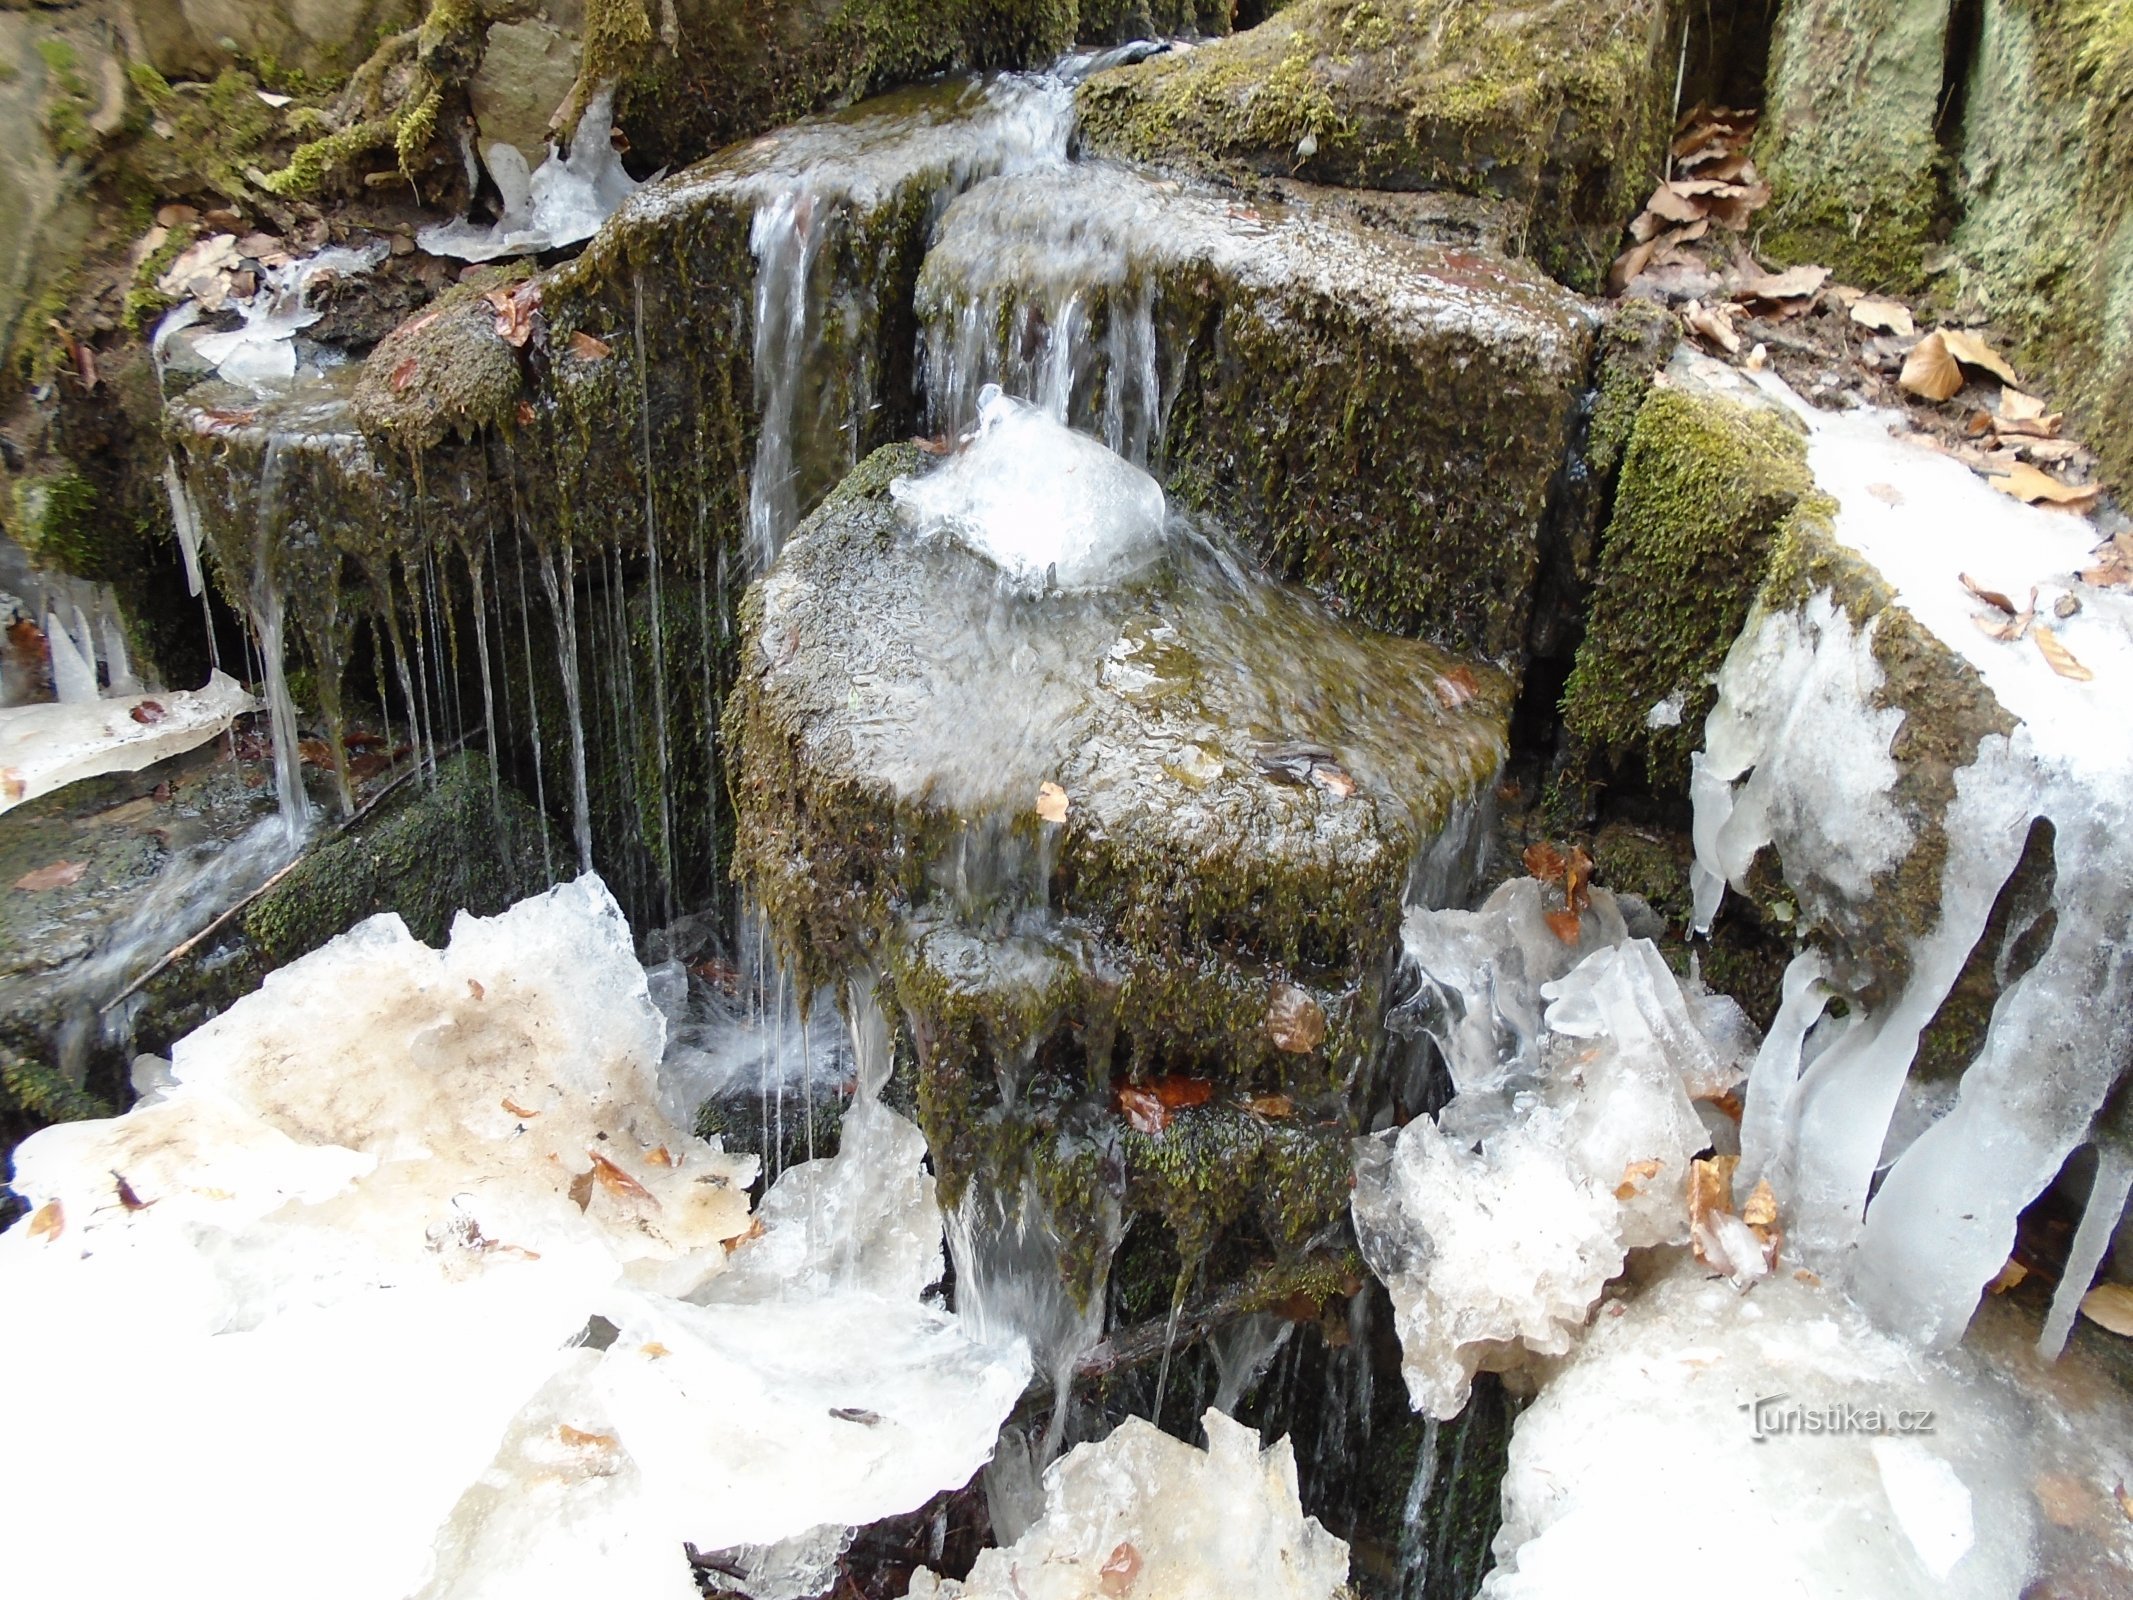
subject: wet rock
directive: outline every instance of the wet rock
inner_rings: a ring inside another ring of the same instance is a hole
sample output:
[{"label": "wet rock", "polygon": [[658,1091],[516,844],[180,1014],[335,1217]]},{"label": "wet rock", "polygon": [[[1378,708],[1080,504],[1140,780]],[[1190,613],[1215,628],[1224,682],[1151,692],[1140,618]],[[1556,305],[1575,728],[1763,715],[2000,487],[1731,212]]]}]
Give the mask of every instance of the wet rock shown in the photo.
[{"label": "wet rock", "polygon": [[1081,92],[1084,137],[1095,150],[1187,170],[1225,170],[1385,189],[1445,188],[1505,198],[1522,219],[1526,248],[1552,275],[1580,287],[1595,286],[1613,253],[1619,228],[1658,169],[1675,88],[1678,10],[1663,0],[1594,8],[1562,0],[1535,7],[1513,8],[1435,0],[1395,12],[1368,0],[1306,0],[1229,39],[1093,77]]},{"label": "wet rock", "polygon": [[498,142],[515,147],[530,168],[539,165],[551,140],[550,121],[569,96],[579,69],[578,40],[544,21],[498,21],[489,27],[479,67],[468,83],[468,98],[478,126],[477,140],[483,150]]},{"label": "wet rock", "polygon": [[1420,239],[1361,219],[1352,205],[1294,186],[1291,203],[1238,204],[1214,190],[1182,187],[1101,164],[1039,169],[982,183],[952,204],[917,285],[937,432],[967,427],[984,382],[1048,405],[1132,459],[1151,464],[1176,494],[1241,531],[1273,572],[1305,583],[1368,623],[1501,658],[1521,652],[1550,484],[1560,466],[1593,335],[1590,315],[1556,285],[1442,222]]}]

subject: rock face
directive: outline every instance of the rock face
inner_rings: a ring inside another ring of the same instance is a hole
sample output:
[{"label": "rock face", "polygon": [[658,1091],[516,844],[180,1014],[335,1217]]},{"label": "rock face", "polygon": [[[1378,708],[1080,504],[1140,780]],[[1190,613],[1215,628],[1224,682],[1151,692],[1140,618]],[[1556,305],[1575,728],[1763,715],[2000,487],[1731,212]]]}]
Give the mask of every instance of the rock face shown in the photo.
[{"label": "rock face", "polygon": [[1663,0],[1594,7],[1563,0],[1518,9],[1433,0],[1398,9],[1370,0],[1301,0],[1234,38],[1093,77],[1081,92],[1085,138],[1095,150],[1191,171],[1224,169],[1383,189],[1441,188],[1505,199],[1533,258],[1559,279],[1582,288],[1598,283],[1639,190],[1657,173],[1675,88],[1677,10]]},{"label": "rock face", "polygon": [[1295,192],[1295,204],[1235,205],[1220,195],[1097,163],[1036,169],[976,186],[951,205],[917,282],[934,427],[954,433],[971,423],[980,386],[997,381],[1152,467],[1179,496],[1243,532],[1269,571],[1309,586],[1372,625],[1507,660],[1522,654],[1547,505],[1591,349],[1592,320],[1574,298],[1446,219],[1420,238],[1353,220],[1330,193]]},{"label": "rock face", "polygon": [[883,491],[920,458],[906,449],[874,456],[803,528],[742,610],[740,677],[726,717],[740,766],[738,872],[811,983],[875,972],[889,1015],[907,1018],[921,1059],[920,1112],[950,1200],[975,1170],[1009,1182],[1033,1130],[1062,1161],[1044,1174],[1078,1230],[1121,1161],[1111,1084],[1148,1139],[1124,1155],[1128,1209],[1168,1210],[1181,1236],[1204,1248],[1214,1220],[1254,1209],[1269,1240],[1293,1252],[1345,1192],[1346,1153],[1333,1143],[1323,1172],[1304,1123],[1332,1119],[1331,1135],[1374,1093],[1372,1040],[1391,937],[1406,893],[1434,902],[1462,892],[1480,808],[1504,751],[1509,685],[1494,670],[1340,622],[1299,594],[1246,576],[1188,523],[1172,521],[1159,565],[1119,588],[1027,594],[952,534],[913,531]]}]

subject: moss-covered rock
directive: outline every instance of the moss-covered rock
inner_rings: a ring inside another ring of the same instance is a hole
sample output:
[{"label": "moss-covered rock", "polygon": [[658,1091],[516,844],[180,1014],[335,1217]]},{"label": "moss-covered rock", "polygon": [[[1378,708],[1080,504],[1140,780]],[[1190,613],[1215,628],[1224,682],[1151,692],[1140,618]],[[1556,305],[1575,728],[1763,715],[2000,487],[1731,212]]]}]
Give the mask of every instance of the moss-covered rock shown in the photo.
[{"label": "moss-covered rock", "polygon": [[1574,740],[1618,769],[1634,760],[1654,787],[1682,791],[1714,697],[1713,680],[1765,579],[1772,542],[1814,494],[1799,424],[1718,365],[1689,356],[1677,362],[1645,398],[1630,429],[1612,515],[1604,534],[1586,629],[1565,693],[1562,714]]},{"label": "moss-covered rock", "polygon": [[1765,109],[1756,144],[1757,167],[1772,186],[1773,199],[1759,219],[1761,246],[1780,260],[1824,263],[1854,283],[1905,292],[1923,283],[1925,251],[1942,216],[1943,172],[1938,126],[1950,11],[1950,0],[1788,0],[1773,29]]},{"label": "moss-covered rock", "polygon": [[1097,150],[1173,167],[1301,176],[1312,181],[1392,189],[1446,188],[1501,197],[1515,208],[1525,249],[1553,275],[1580,288],[1597,285],[1628,217],[1658,169],[1671,110],[1678,40],[1675,8],[1663,0],[1596,6],[1561,0],[1525,7],[1428,0],[1402,7],[1375,0],[1300,0],[1246,32],[1201,48],[1097,75],[1080,90],[1084,140]]},{"label": "moss-covered rock", "polygon": [[507,292],[528,275],[522,266],[482,272],[450,289],[421,314],[391,331],[366,360],[352,396],[354,419],[370,433],[395,439],[418,452],[440,442],[449,433],[472,436],[515,420],[523,383],[518,352],[498,333],[498,309],[483,296],[500,290]]},{"label": "moss-covered rock", "polygon": [[1016,394],[1044,394],[1066,378],[1070,419],[1157,470],[1174,493],[1240,532],[1271,572],[1309,586],[1360,621],[1506,661],[1522,655],[1545,512],[1587,370],[1593,319],[1571,294],[1450,226],[1420,237],[1357,221],[1323,192],[1291,189],[1292,202],[1238,208],[1219,193],[1093,164],[1002,177],[972,189],[950,207],[918,283],[938,425],[965,427],[979,384],[996,378]]}]

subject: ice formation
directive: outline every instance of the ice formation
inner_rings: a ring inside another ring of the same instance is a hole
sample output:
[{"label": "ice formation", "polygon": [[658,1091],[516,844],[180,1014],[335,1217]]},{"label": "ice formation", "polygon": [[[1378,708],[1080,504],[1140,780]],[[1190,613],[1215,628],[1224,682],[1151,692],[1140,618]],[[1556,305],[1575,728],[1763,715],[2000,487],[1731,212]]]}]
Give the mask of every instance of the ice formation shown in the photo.
[{"label": "ice formation", "polygon": [[[1637,1593],[1700,1593],[1721,1573],[1725,1593],[1748,1600],[1855,1594],[1881,1600],[2001,1600],[2020,1593],[2039,1566],[2086,1565],[2106,1576],[2052,1593],[2115,1593],[2127,1574],[2129,1527],[2110,1501],[2126,1465],[2122,1412],[2080,1418],[2021,1372],[1962,1353],[1942,1361],[1877,1328],[1840,1294],[1781,1272],[1744,1296],[1680,1256],[1626,1301],[1610,1302],[1585,1340],[1520,1417],[1513,1432],[1496,1566],[1481,1590],[1485,1600],[1580,1600],[1595,1593],[1595,1574],[1633,1571]],[[2059,1525],[2045,1527],[2040,1500]]]},{"label": "ice formation", "polygon": [[[2075,613],[2050,624],[2093,681],[2060,676],[2031,642],[1987,638],[1960,575],[2019,596],[2035,588],[2045,609],[2070,588],[2097,535],[2082,518],[2030,508],[1983,485],[1960,464],[1890,437],[1885,414],[1821,414],[1799,407],[1808,424],[1810,466],[1838,505],[1833,534],[1881,574],[1900,605],[1987,688],[2016,727],[1983,737],[1945,812],[1937,924],[1914,941],[1902,980],[1884,1002],[1814,1026],[1830,992],[1849,986],[1815,950],[1801,953],[1787,979],[1785,1005],[1753,1073],[1743,1134],[1743,1174],[1769,1177],[1809,1258],[1845,1270],[1857,1296],[1888,1323],[1942,1347],[1956,1340],[2011,1247],[2017,1215],[2060,1172],[2133,1055],[2133,903],[2120,858],[2133,828],[2133,731],[2110,687],[2133,673],[2133,600],[2107,590],[2083,589]],[[1933,714],[1882,688],[1867,647],[1878,617],[1857,631],[1825,592],[1794,613],[1758,609],[1726,662],[1694,788],[1700,923],[1763,840],[1775,842],[1791,884],[1844,899],[1871,895],[1876,874],[1910,850],[1912,825],[1888,800],[1897,770],[1890,748],[1906,718]],[[2038,821],[2052,825],[2051,938],[2032,968],[2007,977],[1981,1050],[1947,1108],[1904,1091],[1919,1036],[1949,992]],[[2119,1205],[2114,1184],[2099,1186],[2097,1205]]]},{"label": "ice formation", "polygon": [[1015,584],[1026,589],[1102,587],[1125,580],[1155,561],[1163,549],[1166,508],[1163,491],[1153,478],[1088,436],[1071,431],[1050,414],[989,386],[980,398],[977,434],[943,465],[928,474],[898,480],[891,492],[920,532],[955,536],[999,567]]},{"label": "ice formation", "polygon": [[[10,1417],[41,1463],[13,1487],[9,1570],[28,1592],[57,1597],[113,1594],[151,1565],[177,1593],[472,1596],[581,1595],[592,1570],[619,1593],[684,1596],[694,1591],[683,1547],[767,1546],[910,1509],[976,1471],[1029,1372],[1022,1348],[979,1345],[917,1292],[938,1269],[941,1233],[915,1130],[878,1105],[863,1108],[838,1159],[794,1167],[751,1220],[744,1191],[756,1164],[689,1137],[658,1110],[655,1077],[664,1035],[619,909],[590,875],[487,919],[461,914],[447,950],[431,950],[383,915],[269,977],[264,986],[176,1046],[168,1077],[125,1117],[44,1129],[18,1147],[13,1185],[33,1210],[0,1239],[0,1295],[40,1313],[0,1325],[0,1363],[35,1375]],[[78,1488],[110,1474],[114,1450],[145,1492],[114,1522]],[[853,1215],[869,1221],[856,1253],[842,1246]]]},{"label": "ice formation", "polygon": [[1332,1600],[1347,1584],[1349,1548],[1301,1510],[1293,1451],[1286,1437],[1262,1451],[1256,1431],[1211,1408],[1202,1418],[1209,1445],[1204,1452],[1134,1416],[1101,1442],[1077,1446],[1045,1475],[1045,1514],[1011,1545],[982,1552],[966,1581],[943,1580],[921,1567],[910,1581],[911,1600],[1083,1600],[1099,1594],[1114,1600]]},{"label": "ice formation", "polygon": [[318,321],[323,313],[308,304],[312,286],[332,275],[366,272],[385,258],[386,245],[378,243],[359,248],[335,247],[262,271],[259,287],[249,300],[231,303],[244,319],[237,329],[194,337],[193,351],[226,380],[262,392],[293,380],[298,366],[294,335]]},{"label": "ice formation", "polygon": [[0,812],[84,778],[111,772],[136,771],[205,743],[227,730],[234,718],[255,708],[255,702],[234,680],[216,670],[200,690],[23,705],[0,710]]},{"label": "ice formation", "polygon": [[1459,1092],[1440,1114],[1416,1118],[1393,1139],[1360,1143],[1354,1213],[1365,1258],[1392,1293],[1410,1393],[1417,1407],[1442,1420],[1462,1410],[1476,1370],[1566,1351],[1629,1250],[1688,1239],[1688,1163],[1711,1142],[1691,1097],[1714,1098],[1738,1081],[1737,1038],[1744,1019],[1707,996],[1686,996],[1650,941],[1627,938],[1611,896],[1595,891],[1583,941],[1567,946],[1541,920],[1540,884],[1528,878],[1502,886],[1478,913],[1410,910],[1404,934],[1407,960],[1421,976],[1432,1026]]},{"label": "ice formation", "polygon": [[612,93],[604,90],[586,103],[566,156],[552,146],[541,166],[529,172],[525,157],[510,143],[493,143],[483,155],[502,202],[501,216],[485,226],[464,218],[419,229],[416,242],[429,253],[475,262],[556,249],[591,238],[605,220],[641,186],[630,178],[612,141]]}]

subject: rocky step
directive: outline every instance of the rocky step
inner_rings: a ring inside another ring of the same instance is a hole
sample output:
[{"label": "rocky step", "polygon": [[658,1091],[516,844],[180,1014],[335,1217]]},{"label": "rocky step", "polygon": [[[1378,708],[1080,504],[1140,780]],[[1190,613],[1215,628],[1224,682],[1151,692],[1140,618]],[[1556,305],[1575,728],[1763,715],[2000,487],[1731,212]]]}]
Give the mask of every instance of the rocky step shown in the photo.
[{"label": "rocky step", "polygon": [[1247,206],[1230,193],[1096,162],[1011,173],[972,187],[949,207],[917,280],[934,425],[951,431],[967,426],[984,383],[1054,406],[1243,534],[1271,572],[1306,584],[1370,624],[1505,660],[1522,656],[1552,484],[1565,458],[1576,400],[1585,383],[1596,320],[1583,302],[1497,248],[1498,224],[1486,210],[1440,198],[1339,194],[1296,186]]}]

